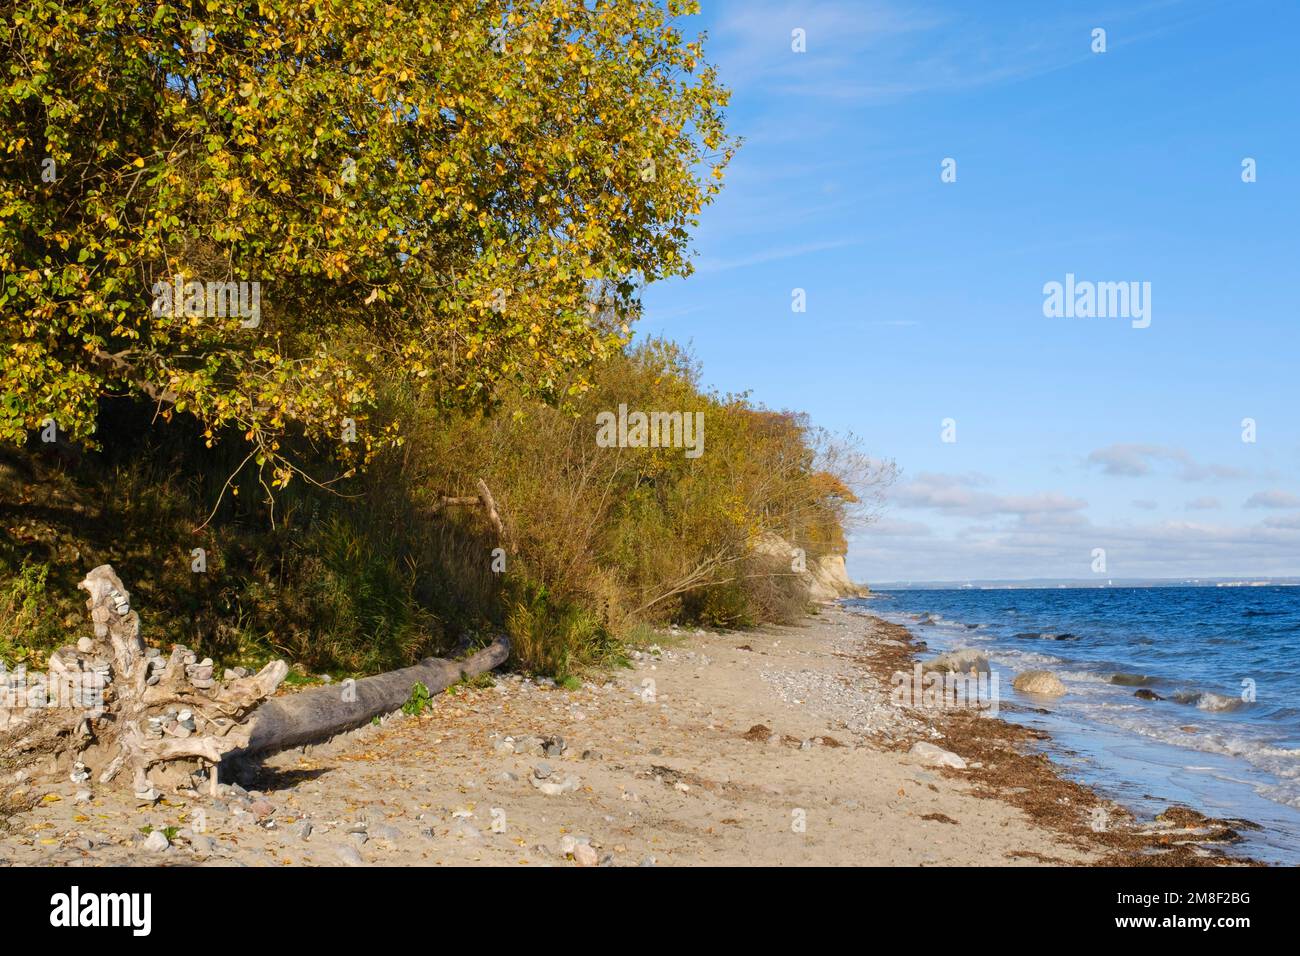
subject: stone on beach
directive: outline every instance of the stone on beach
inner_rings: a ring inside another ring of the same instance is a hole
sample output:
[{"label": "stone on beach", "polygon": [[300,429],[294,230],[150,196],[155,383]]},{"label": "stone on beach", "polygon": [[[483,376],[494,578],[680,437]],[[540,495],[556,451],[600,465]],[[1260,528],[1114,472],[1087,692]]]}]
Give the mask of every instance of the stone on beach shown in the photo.
[{"label": "stone on beach", "polygon": [[908,752],[913,756],[917,757],[929,766],[950,767],[954,769],[966,769],[967,765],[963,758],[956,754],[927,742],[916,742]]},{"label": "stone on beach", "polygon": [[535,775],[529,779],[535,788],[547,795],[558,795],[578,790],[581,782],[577,776],[567,775],[561,780],[557,780],[554,776],[540,777]]},{"label": "stone on beach", "polygon": [[344,845],[336,847],[336,858],[343,864],[349,866],[359,866],[363,865],[363,860],[358,851],[353,847]]},{"label": "stone on beach", "polygon": [[1030,670],[1019,673],[1013,681],[1013,686],[1016,690],[1026,693],[1044,696],[1059,696],[1067,693],[1066,688],[1059,678],[1047,670]]}]

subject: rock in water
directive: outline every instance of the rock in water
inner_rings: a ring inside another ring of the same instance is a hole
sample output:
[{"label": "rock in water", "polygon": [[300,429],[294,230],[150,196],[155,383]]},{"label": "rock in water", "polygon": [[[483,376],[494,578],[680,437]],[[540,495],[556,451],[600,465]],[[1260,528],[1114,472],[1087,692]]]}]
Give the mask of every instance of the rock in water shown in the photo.
[{"label": "rock in water", "polygon": [[917,757],[930,766],[949,767],[956,769],[965,769],[967,765],[962,757],[928,742],[916,742],[908,752],[913,756]]},{"label": "rock in water", "polygon": [[1016,690],[1026,693],[1047,696],[1061,696],[1067,692],[1063,683],[1051,672],[1044,670],[1030,670],[1019,673],[1013,681],[1013,686]]},{"label": "rock in water", "polygon": [[1149,689],[1142,688],[1136,691],[1134,696],[1139,699],[1154,701],[1161,701],[1165,699]]},{"label": "rock in water", "polygon": [[924,671],[950,671],[964,674],[974,670],[978,673],[990,673],[990,666],[987,657],[978,650],[970,648],[963,648],[943,653],[922,665]]}]

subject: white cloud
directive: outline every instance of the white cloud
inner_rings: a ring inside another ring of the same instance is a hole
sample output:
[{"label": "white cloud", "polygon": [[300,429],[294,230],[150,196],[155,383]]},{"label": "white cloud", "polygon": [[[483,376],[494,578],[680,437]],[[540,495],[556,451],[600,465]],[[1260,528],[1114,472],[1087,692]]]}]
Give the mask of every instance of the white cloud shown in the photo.
[{"label": "white cloud", "polygon": [[1252,494],[1245,504],[1246,508],[1266,508],[1275,509],[1300,508],[1300,496],[1279,490],[1269,490]]},{"label": "white cloud", "polygon": [[1191,482],[1212,479],[1231,479],[1244,477],[1248,474],[1245,470],[1229,466],[1199,463],[1184,449],[1154,444],[1136,443],[1117,443],[1091,452],[1087,460],[1089,464],[1099,466],[1105,474],[1116,476],[1139,477],[1150,474],[1160,466],[1165,465],[1170,466],[1180,479]]},{"label": "white cloud", "polygon": [[972,517],[987,517],[1000,515],[1025,516],[1078,511],[1087,507],[1087,501],[1055,493],[1044,493],[1025,495],[997,495],[977,489],[989,483],[987,478],[977,474],[955,475],[922,472],[913,480],[889,492],[888,501],[904,508],[932,509],[942,513]]}]

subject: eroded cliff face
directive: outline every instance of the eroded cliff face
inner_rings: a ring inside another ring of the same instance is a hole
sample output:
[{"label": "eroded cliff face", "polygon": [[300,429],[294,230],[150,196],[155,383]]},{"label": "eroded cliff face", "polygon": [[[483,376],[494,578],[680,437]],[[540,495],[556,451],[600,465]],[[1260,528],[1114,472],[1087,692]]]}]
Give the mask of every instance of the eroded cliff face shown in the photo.
[{"label": "eroded cliff face", "polygon": [[808,571],[810,578],[809,592],[810,599],[816,601],[831,601],[838,598],[863,596],[869,590],[864,586],[860,586],[851,581],[847,573],[844,554],[829,554],[809,563]]},{"label": "eroded cliff face", "polygon": [[[815,559],[809,558],[802,562],[805,569],[798,572],[808,591],[809,600],[816,602],[830,602],[839,598],[864,596],[868,590],[853,583],[848,576],[843,554],[827,554]],[[792,562],[792,569],[796,567],[794,560],[797,549],[780,536],[769,532],[761,536],[753,545],[756,552]]]}]

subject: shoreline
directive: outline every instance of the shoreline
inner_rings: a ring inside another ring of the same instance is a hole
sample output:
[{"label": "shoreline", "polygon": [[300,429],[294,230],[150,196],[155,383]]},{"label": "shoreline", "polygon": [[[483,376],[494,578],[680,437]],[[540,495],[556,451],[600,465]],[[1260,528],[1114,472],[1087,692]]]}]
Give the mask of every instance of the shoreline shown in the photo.
[{"label": "shoreline", "polygon": [[[1066,780],[1030,730],[999,718],[900,709],[889,701],[890,675],[911,668],[918,648],[911,632],[859,610],[833,604],[795,624],[741,632],[661,632],[658,644],[632,652],[632,669],[596,675],[574,690],[501,674],[493,687],[464,687],[438,696],[424,716],[396,715],[318,746],[277,753],[241,786],[224,783],[216,799],[189,790],[150,805],[102,790],[80,804],[67,780],[32,788],[35,805],[0,830],[0,862],[16,865],[919,865],[1251,865],[1200,843],[1208,824],[1191,810],[1176,811],[1165,826],[1131,826],[1119,810],[1086,787]],[[909,751],[917,740],[932,741],[964,758],[967,769],[940,767]],[[143,847],[146,826],[169,833],[169,848],[152,854]],[[1089,811],[1112,807],[1115,826],[1101,833],[1089,829]]]},{"label": "shoreline", "polygon": [[[1237,830],[1256,826],[1247,820],[1214,818],[1192,808],[1172,803],[1152,821],[1140,821],[1127,809],[1086,784],[1068,778],[1064,767],[1047,752],[1056,745],[1051,734],[1004,719],[951,710],[931,714],[934,727],[945,736],[945,746],[968,761],[970,777],[978,783],[978,792],[1011,803],[1039,824],[1056,831],[1079,846],[1104,855],[1093,866],[1265,866],[1245,855],[1233,855],[1225,850],[1235,842]],[[886,621],[865,610],[857,612],[909,647],[906,655],[882,655],[866,663],[882,678],[910,669],[924,645],[906,626]],[[1011,712],[1033,710],[1025,705],[1003,701],[1000,708]]]}]

